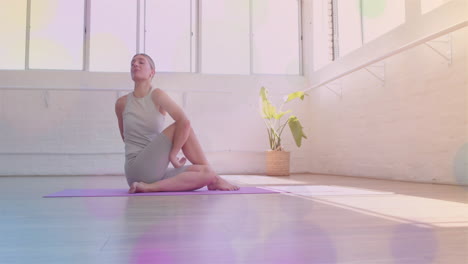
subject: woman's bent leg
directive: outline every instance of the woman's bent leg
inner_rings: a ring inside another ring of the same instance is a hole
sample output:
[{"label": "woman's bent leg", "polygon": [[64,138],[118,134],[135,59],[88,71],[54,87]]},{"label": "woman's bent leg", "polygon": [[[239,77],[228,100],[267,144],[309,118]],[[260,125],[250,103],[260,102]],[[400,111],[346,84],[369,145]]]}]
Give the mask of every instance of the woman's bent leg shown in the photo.
[{"label": "woman's bent leg", "polygon": [[[182,150],[187,159],[194,164],[209,165],[208,161],[198,140],[192,128],[190,128],[190,132],[189,137],[186,143],[182,148]],[[193,159],[195,163],[192,162]]]},{"label": "woman's bent leg", "polygon": [[[192,128],[190,128],[190,133],[185,144],[183,145],[182,150],[185,156],[192,164],[197,165],[208,165],[208,162],[200,144],[199,143],[194,132]],[[162,132],[169,138],[172,143],[173,139],[175,128],[175,124],[173,124],[168,127]]]},{"label": "woman's bent leg", "polygon": [[[182,150],[187,159],[193,164],[196,165],[206,166],[210,173],[215,175],[213,179],[206,184],[194,189],[197,189],[207,185],[210,190],[238,190],[239,187],[231,184],[222,178],[213,171],[211,169],[199,142],[192,128],[190,128],[190,134],[186,142],[182,148]],[[163,132],[172,143],[175,128],[175,124],[172,124],[163,131]],[[179,174],[183,176],[183,173]],[[166,180],[162,180],[161,182]]]}]

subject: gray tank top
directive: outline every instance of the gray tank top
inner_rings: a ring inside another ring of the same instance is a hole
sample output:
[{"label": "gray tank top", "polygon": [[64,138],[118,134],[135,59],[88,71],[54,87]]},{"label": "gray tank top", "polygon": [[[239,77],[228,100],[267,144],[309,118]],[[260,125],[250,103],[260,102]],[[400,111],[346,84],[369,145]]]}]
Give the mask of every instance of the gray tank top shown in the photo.
[{"label": "gray tank top", "polygon": [[153,90],[152,90],[143,98],[134,97],[132,92],[128,94],[125,108],[123,114],[123,131],[125,147],[125,156],[127,161],[133,160],[143,148],[144,148],[157,136],[162,132],[165,118],[159,111],[152,101],[151,95]]}]

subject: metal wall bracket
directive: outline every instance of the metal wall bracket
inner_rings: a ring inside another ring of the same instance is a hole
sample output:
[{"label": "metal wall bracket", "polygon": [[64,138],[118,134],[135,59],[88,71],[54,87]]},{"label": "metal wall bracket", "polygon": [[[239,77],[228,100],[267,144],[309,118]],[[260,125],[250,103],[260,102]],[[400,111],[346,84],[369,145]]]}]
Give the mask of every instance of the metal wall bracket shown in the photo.
[{"label": "metal wall bracket", "polygon": [[452,37],[451,33],[448,34],[443,36],[426,42],[424,44],[447,61],[448,65],[452,65]]},{"label": "metal wall bracket", "polygon": [[364,68],[367,72],[373,76],[381,82],[383,87],[385,84],[385,63],[383,60],[382,62],[367,66],[368,67],[364,67]]},{"label": "metal wall bracket", "polygon": [[342,97],[342,89],[343,91],[341,79],[340,79],[336,81],[335,82],[324,85],[324,86],[336,95],[341,99]]}]

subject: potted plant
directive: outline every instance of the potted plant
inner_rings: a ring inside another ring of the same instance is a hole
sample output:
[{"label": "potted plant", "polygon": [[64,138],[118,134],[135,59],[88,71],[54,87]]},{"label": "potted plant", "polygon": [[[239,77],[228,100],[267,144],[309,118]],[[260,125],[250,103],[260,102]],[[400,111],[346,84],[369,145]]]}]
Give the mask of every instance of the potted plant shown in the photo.
[{"label": "potted plant", "polygon": [[300,91],[291,93],[285,97],[278,111],[268,97],[268,90],[263,86],[260,91],[260,102],[261,108],[260,113],[265,122],[269,138],[270,150],[266,151],[266,174],[272,176],[289,176],[290,152],[284,150],[281,139],[284,128],[288,125],[296,143],[297,147],[300,147],[302,142],[302,138],[308,139],[304,133],[302,125],[296,116],[290,115],[284,123],[281,122],[282,118],[291,113],[291,110],[283,111],[283,108],[285,104],[298,98],[303,100],[306,92]]}]

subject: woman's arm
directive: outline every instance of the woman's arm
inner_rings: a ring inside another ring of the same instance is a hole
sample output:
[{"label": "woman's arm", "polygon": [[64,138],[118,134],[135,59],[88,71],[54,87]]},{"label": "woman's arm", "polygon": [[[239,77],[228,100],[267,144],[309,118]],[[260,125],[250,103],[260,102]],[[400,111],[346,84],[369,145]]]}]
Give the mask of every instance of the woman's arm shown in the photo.
[{"label": "woman's arm", "polygon": [[121,96],[116,102],[115,107],[115,111],[118,121],[119,130],[122,138],[122,140],[124,140],[123,131],[123,120],[122,116],[124,108],[125,108],[126,100],[126,96]]},{"label": "woman's arm", "polygon": [[175,168],[180,167],[184,165],[186,160],[185,158],[178,160],[176,156],[186,142],[190,134],[190,123],[187,117],[180,106],[179,106],[162,90],[157,88],[153,91],[152,95],[152,99],[155,105],[161,107],[160,111],[166,112],[174,119],[175,123],[175,128],[172,148],[170,153],[169,158],[171,162]]}]

